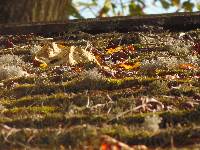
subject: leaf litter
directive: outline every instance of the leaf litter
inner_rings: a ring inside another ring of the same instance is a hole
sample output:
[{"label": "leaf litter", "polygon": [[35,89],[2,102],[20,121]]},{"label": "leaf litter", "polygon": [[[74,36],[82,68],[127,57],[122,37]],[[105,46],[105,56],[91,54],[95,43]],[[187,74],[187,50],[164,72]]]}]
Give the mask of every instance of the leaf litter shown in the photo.
[{"label": "leaf litter", "polygon": [[[0,67],[2,68],[0,72],[1,87],[0,96],[1,116],[0,123],[3,128],[0,134],[2,138],[0,142],[3,148],[28,148],[33,147],[38,148],[61,147],[64,149],[83,149],[87,147],[91,149],[136,149],[169,148],[173,145],[179,147],[195,146],[200,138],[199,121],[200,123],[199,113],[200,85],[199,78],[200,74],[199,33],[199,29],[186,32],[171,32],[169,31],[157,32],[151,30],[146,32],[112,33],[105,33],[94,35],[86,33],[66,33],[60,36],[44,37],[32,34],[28,35],[19,35],[1,36],[0,40]],[[11,129],[18,129],[13,133]],[[47,139],[45,143],[43,139]]]}]

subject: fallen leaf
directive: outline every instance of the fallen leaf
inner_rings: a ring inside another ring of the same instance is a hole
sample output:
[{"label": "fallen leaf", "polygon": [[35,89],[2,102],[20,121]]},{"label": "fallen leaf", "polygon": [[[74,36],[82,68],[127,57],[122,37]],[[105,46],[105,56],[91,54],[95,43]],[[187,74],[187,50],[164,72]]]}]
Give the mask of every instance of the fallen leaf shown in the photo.
[{"label": "fallen leaf", "polygon": [[165,78],[169,80],[179,79],[180,78],[178,74],[173,74],[175,75],[166,75]]},{"label": "fallen leaf", "polygon": [[200,42],[198,42],[194,44],[193,48],[196,54],[200,54]]},{"label": "fallen leaf", "polygon": [[45,63],[41,63],[43,64],[40,64],[40,68],[43,70],[44,70],[49,66]]},{"label": "fallen leaf", "polygon": [[5,44],[6,48],[13,48],[14,46],[13,42],[8,39],[8,40],[5,41]]},{"label": "fallen leaf", "polygon": [[99,64],[94,55],[91,51],[90,53],[90,47],[92,47],[88,44],[85,48],[73,46],[65,46],[61,44],[58,44],[54,42],[50,43],[47,43],[43,46],[34,54],[35,56],[35,60],[43,64],[44,63],[48,64],[50,66],[64,65],[68,65],[72,66],[83,63],[92,62],[93,62],[99,65]]},{"label": "fallen leaf", "polygon": [[181,69],[192,70],[197,69],[194,65],[190,64],[180,64],[179,67]]},{"label": "fallen leaf", "polygon": [[132,148],[133,146],[134,150],[148,150],[148,147],[145,145],[133,145]]},{"label": "fallen leaf", "polygon": [[66,47],[65,46],[61,44],[57,44],[57,47],[60,49],[65,49]]},{"label": "fallen leaf", "polygon": [[122,51],[114,53],[113,53],[110,58],[111,58],[111,61],[115,63],[118,61],[121,61],[119,62],[127,60],[129,56],[129,55]]},{"label": "fallen leaf", "polygon": [[100,150],[109,150],[108,144],[104,143],[102,144],[101,145]]},{"label": "fallen leaf", "polygon": [[127,49],[132,52],[135,51],[135,47],[133,45],[129,45],[128,44]]},{"label": "fallen leaf", "polygon": [[123,68],[127,70],[129,70],[138,69],[141,65],[141,63],[139,62],[137,62],[133,64],[129,63],[123,63],[118,65],[118,66]]},{"label": "fallen leaf", "polygon": [[127,150],[135,150],[135,149],[124,143],[120,141],[118,141],[118,140],[106,135],[103,135],[102,138],[104,144],[100,145],[102,146],[100,147],[105,149],[99,149],[102,150],[122,150],[120,149]]},{"label": "fallen leaf", "polygon": [[106,54],[111,54],[121,51],[123,49],[122,46],[119,46],[115,48],[109,48],[105,50],[107,50]]}]

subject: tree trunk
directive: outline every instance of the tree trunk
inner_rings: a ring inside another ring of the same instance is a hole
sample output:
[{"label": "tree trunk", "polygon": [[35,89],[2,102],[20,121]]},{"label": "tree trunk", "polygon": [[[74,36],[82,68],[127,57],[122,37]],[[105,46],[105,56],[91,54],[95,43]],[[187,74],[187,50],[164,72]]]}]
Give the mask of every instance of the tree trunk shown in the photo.
[{"label": "tree trunk", "polygon": [[71,0],[0,0],[0,23],[22,23],[41,22],[61,21],[65,21],[68,17],[67,10],[67,6],[71,4]]}]

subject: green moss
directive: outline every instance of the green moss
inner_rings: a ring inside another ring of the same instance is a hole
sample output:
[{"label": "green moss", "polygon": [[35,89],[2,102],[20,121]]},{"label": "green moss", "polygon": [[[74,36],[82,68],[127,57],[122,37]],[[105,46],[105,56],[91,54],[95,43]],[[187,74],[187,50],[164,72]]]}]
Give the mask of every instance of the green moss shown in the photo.
[{"label": "green moss", "polygon": [[49,95],[43,95],[29,96],[23,97],[19,99],[3,99],[0,101],[0,105],[1,104],[8,108],[16,107],[20,107],[37,106],[42,106],[40,105],[47,106],[62,106],[62,108],[66,108],[72,103],[74,99],[72,95],[64,93],[58,93],[53,95],[47,96]]},{"label": "green moss", "polygon": [[150,78],[134,77],[128,77],[130,78],[116,79],[108,79],[108,83],[110,84],[111,88],[112,86],[116,88],[125,88],[137,86],[147,85],[152,82],[156,80],[155,78]]},{"label": "green moss", "polygon": [[182,145],[181,141],[183,142],[189,143],[187,142],[194,143],[192,142],[187,139],[192,137],[198,139],[200,132],[199,128],[187,128],[185,129],[181,128],[169,129],[163,130],[159,132],[150,132],[145,130],[134,128],[129,129],[124,126],[117,126],[115,127],[106,127],[106,128],[101,130],[102,133],[109,135],[116,138],[121,141],[123,141],[129,144],[130,145],[144,144],[152,147],[163,146],[166,148],[166,147],[171,146],[171,140],[173,137],[174,143],[174,144],[178,145]]},{"label": "green moss", "polygon": [[155,80],[157,81],[153,81],[153,82],[149,84],[148,89],[148,93],[152,95],[167,95],[169,91],[168,82],[161,80]]},{"label": "green moss", "polygon": [[179,96],[183,96],[181,95],[186,96],[192,96],[196,94],[196,93],[200,93],[200,88],[199,87],[195,87],[189,84],[184,83],[186,84],[182,84],[181,83],[180,88],[173,88],[170,90],[170,94],[172,95]]},{"label": "green moss", "polygon": [[134,78],[116,79],[112,79],[92,80],[87,78],[87,79],[80,80],[75,79],[71,81],[67,82],[63,82],[62,84],[52,84],[54,83],[48,84],[43,84],[39,85],[31,84],[23,84],[13,88],[13,89],[5,91],[4,94],[5,96],[9,96],[18,98],[29,95],[48,94],[47,95],[60,92],[81,92],[87,90],[96,90],[107,89],[112,90],[122,88],[126,88],[134,86],[148,85],[150,83],[156,79],[152,78]]},{"label": "green moss", "polygon": [[20,114],[21,113],[16,113],[16,116],[11,116],[11,114],[8,116],[11,118],[7,118],[5,117],[0,120],[0,123],[2,123],[12,127],[16,127],[20,128],[24,127],[29,128],[35,128],[54,127],[58,127],[59,125],[63,126],[67,125],[68,126],[73,126],[81,124],[87,124],[94,125],[98,124],[99,125],[105,123],[107,119],[107,117],[102,115],[83,115],[79,114],[71,116],[60,113],[55,113],[49,112],[45,114],[40,112],[34,114],[32,113],[28,114],[26,111],[26,113]]},{"label": "green moss", "polygon": [[[157,112],[156,114],[160,116],[162,119],[160,125],[161,128],[165,128],[169,125],[171,125],[175,126],[179,124],[180,125],[200,124],[200,111],[198,110],[193,110],[189,111],[183,111],[165,112]],[[108,123],[113,124],[118,124],[129,125],[133,125],[137,126],[142,124],[144,122],[144,118],[147,116],[154,114],[152,113],[147,113],[143,114],[128,114],[117,118],[117,117],[108,121],[110,122]]]},{"label": "green moss", "polygon": [[10,90],[7,90],[5,93],[6,96],[9,96],[19,98],[25,96],[31,95],[46,94],[50,94],[55,92],[59,92],[60,88],[61,89],[62,85],[55,84],[41,85],[27,84],[23,84],[18,86]]},{"label": "green moss", "polygon": [[[102,140],[101,136],[105,134],[130,145],[135,145],[139,144],[146,145],[151,149],[155,149],[159,147],[170,148],[172,139],[175,146],[184,147],[199,141],[200,133],[199,127],[200,123],[200,113],[198,103],[200,89],[199,70],[172,68],[180,63],[195,63],[198,67],[199,63],[199,55],[195,56],[188,56],[184,55],[178,56],[174,53],[170,53],[166,45],[171,45],[176,46],[175,50],[182,50],[181,47],[188,44],[192,44],[190,40],[184,41],[184,39],[188,35],[197,39],[199,38],[198,33],[189,33],[185,32],[184,38],[181,39],[181,46],[175,44],[180,40],[180,33],[176,32],[170,32],[156,33],[150,29],[150,32],[111,33],[97,34],[92,35],[87,33],[80,32],[64,33],[58,36],[54,35],[54,41],[67,46],[73,45],[85,48],[87,41],[91,41],[91,50],[102,59],[98,61],[103,65],[107,65],[118,73],[113,72],[112,78],[110,72],[97,64],[81,64],[77,66],[49,66],[46,70],[41,70],[32,60],[33,56],[30,52],[30,48],[18,48],[25,43],[15,43],[19,47],[11,49],[1,49],[0,55],[12,52],[20,56],[27,66],[22,67],[34,76],[16,78],[4,80],[0,88],[0,149],[14,149],[16,148],[29,149],[33,148],[38,149],[88,149],[99,149]],[[137,103],[144,95],[155,99],[163,104],[164,108],[158,112],[157,108],[152,112],[141,112],[131,111],[141,103]],[[125,59],[129,63],[141,62],[141,66],[145,60],[155,60],[155,65],[147,64],[147,68],[142,69],[142,65],[138,70],[126,70],[122,68],[117,68],[118,63],[123,63]],[[145,121],[145,118],[154,114],[162,118],[159,128],[155,132],[148,129],[156,121]],[[110,56],[106,55],[107,48],[114,48],[122,45],[124,54],[119,53],[115,53]],[[45,40],[37,40],[38,36],[35,36],[34,41],[30,41],[31,44],[39,44],[43,45]],[[188,101],[196,105],[187,110],[182,107]],[[123,57],[123,61],[115,63],[116,57]],[[166,75],[177,77],[170,81]],[[158,57],[163,58],[158,65],[156,63]],[[133,44],[134,49],[128,50],[129,44]],[[82,72],[75,70],[80,68]],[[174,59],[170,59],[171,55]],[[172,64],[169,60],[173,60]]]},{"label": "green moss", "polygon": [[[113,127],[109,126],[105,126],[97,129],[96,127],[92,126],[82,125],[84,126],[78,125],[80,126],[75,126],[70,128],[50,129],[42,129],[38,130],[32,129],[21,129],[16,132],[10,133],[8,140],[14,142],[11,144],[3,140],[9,131],[0,132],[0,136],[2,147],[7,147],[15,145],[21,147],[20,143],[28,146],[32,145],[33,146],[37,146],[41,148],[60,147],[58,146],[62,145],[66,148],[80,148],[89,144],[89,143],[94,146],[94,143],[97,149],[100,147],[101,141],[101,136],[106,134],[118,140],[126,143],[130,145],[144,144],[151,147],[162,146],[166,148],[171,146],[169,145],[172,137],[176,146],[182,145],[181,141],[185,143],[189,143],[191,144],[195,142],[187,139],[193,139],[197,140],[199,136],[200,132],[199,128],[190,128],[182,129],[180,128],[163,130],[163,131],[156,133],[152,133],[148,131],[142,130],[137,130],[137,128],[128,129],[124,126],[117,126]],[[34,136],[34,138],[30,140],[30,135]],[[29,143],[26,142],[29,138]]]},{"label": "green moss", "polygon": [[25,84],[33,84],[37,81],[34,81],[38,78],[34,77],[30,76],[31,77],[21,77],[9,79],[3,81],[4,85],[7,86],[12,85],[12,83]]},{"label": "green moss", "polygon": [[26,114],[30,114],[34,113],[34,114],[36,113],[41,114],[39,113],[44,114],[46,114],[60,110],[59,109],[58,107],[42,106],[38,107],[36,106],[34,107],[17,107],[10,109],[6,109],[1,112],[4,115],[9,116],[13,115]]},{"label": "green moss", "polygon": [[193,123],[196,124],[200,124],[200,111],[198,110],[193,110],[191,111],[184,111],[170,112],[166,112],[159,115],[163,118],[163,119],[160,125],[162,127],[167,127],[169,125],[176,125],[180,124],[184,125],[184,124],[188,125]]}]

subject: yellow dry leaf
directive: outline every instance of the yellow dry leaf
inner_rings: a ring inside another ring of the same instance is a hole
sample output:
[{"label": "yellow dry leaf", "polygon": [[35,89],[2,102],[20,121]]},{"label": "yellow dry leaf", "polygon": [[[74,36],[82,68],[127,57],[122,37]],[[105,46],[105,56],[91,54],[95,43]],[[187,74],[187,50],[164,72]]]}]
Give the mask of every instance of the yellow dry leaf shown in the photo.
[{"label": "yellow dry leaf", "polygon": [[61,49],[65,49],[66,47],[66,46],[59,44],[57,44],[57,47]]},{"label": "yellow dry leaf", "polygon": [[160,69],[156,69],[155,71],[157,75],[161,72],[163,71]]},{"label": "yellow dry leaf", "polygon": [[41,65],[40,63],[40,69],[46,70],[45,69],[49,66],[45,63],[42,63]]},{"label": "yellow dry leaf", "polygon": [[119,65],[119,66],[126,69],[127,70],[131,70],[132,69],[132,65],[122,64]]},{"label": "yellow dry leaf", "polygon": [[136,64],[123,64],[125,63],[119,64],[119,67],[125,68],[127,70],[131,70],[139,68],[141,65],[141,63],[139,62],[134,63]]},{"label": "yellow dry leaf", "polygon": [[107,50],[106,54],[112,54],[118,52],[122,50],[122,46],[119,46],[115,48],[109,48],[105,50]]}]

